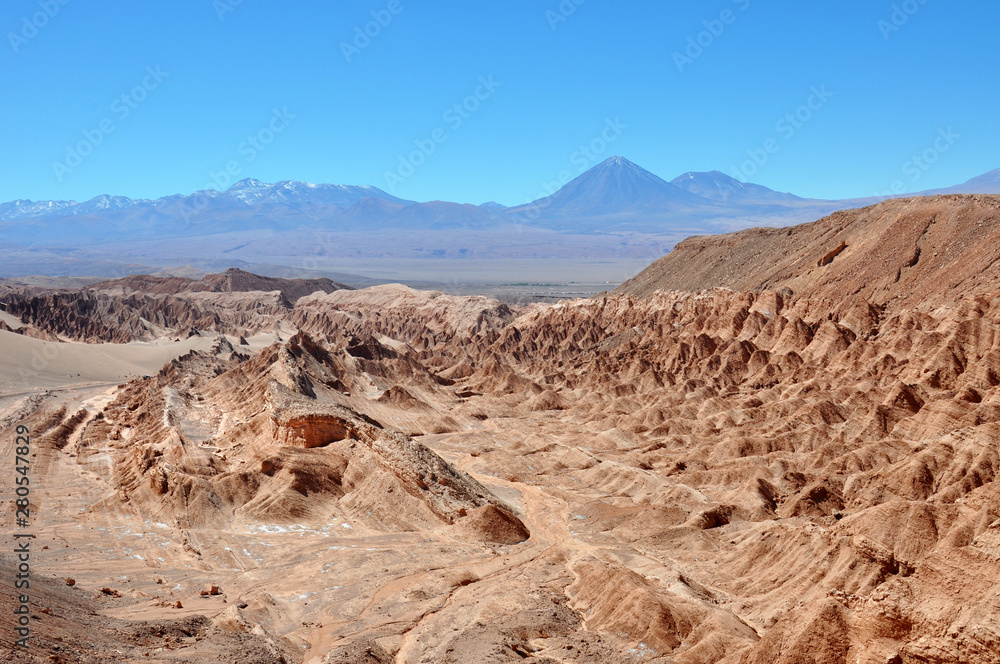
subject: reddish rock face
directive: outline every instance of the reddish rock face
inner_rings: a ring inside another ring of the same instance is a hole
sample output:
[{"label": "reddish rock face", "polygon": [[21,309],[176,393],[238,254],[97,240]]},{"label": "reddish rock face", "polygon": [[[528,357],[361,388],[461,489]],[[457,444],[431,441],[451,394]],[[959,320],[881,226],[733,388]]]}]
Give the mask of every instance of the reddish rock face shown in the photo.
[{"label": "reddish rock face", "polygon": [[896,313],[907,308],[953,304],[968,294],[994,291],[1000,274],[1000,196],[970,196],[950,195],[926,198],[890,200],[864,209],[839,212],[813,223],[787,228],[761,228],[728,235],[690,238],[615,291],[645,297],[658,290],[694,291],[722,287],[738,291],[789,290],[799,297],[809,297],[839,309],[861,302]]},{"label": "reddish rock face", "polygon": [[344,420],[332,416],[312,415],[296,416],[291,417],[276,424],[278,428],[277,440],[279,444],[295,447],[302,447],[308,449],[326,446],[333,442],[354,438],[353,432]]}]

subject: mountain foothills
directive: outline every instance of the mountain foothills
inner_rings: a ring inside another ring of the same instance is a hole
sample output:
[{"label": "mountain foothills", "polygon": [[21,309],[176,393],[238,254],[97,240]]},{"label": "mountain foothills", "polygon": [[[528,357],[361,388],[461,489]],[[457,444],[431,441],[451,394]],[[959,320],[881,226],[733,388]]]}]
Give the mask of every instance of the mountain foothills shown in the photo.
[{"label": "mountain foothills", "polygon": [[644,297],[660,290],[702,290],[719,286],[740,291],[786,290],[833,302],[849,297],[860,298],[879,308],[951,303],[970,293],[987,290],[1000,281],[1000,239],[992,222],[997,212],[997,197],[945,195],[936,197],[897,200],[859,210],[838,212],[814,223],[788,228],[758,228],[731,235],[691,237],[616,291]]},{"label": "mountain foothills", "polygon": [[[689,239],[617,291],[586,299],[514,307],[483,296],[461,297],[389,284],[353,291],[334,283],[264,279],[238,271],[195,280],[133,276],[69,290],[1,281],[0,451],[13,468],[15,425],[30,426],[32,441],[32,649],[13,651],[13,614],[0,617],[7,661],[396,663],[927,664],[1000,662],[1000,252],[1000,196],[952,194],[886,201],[793,227]],[[766,200],[769,193],[691,174],[669,184],[639,174],[663,199],[685,206],[694,198]],[[633,167],[620,163],[601,177],[609,184]],[[553,196],[552,209],[576,214],[568,200]],[[13,509],[4,509],[4,528],[13,531]]]},{"label": "mountain foothills", "polygon": [[[232,264],[284,266],[284,272],[344,271],[345,262],[445,260],[480,261],[520,259],[537,261],[542,267],[553,258],[592,261],[650,260],[689,235],[725,232],[755,226],[782,226],[814,220],[835,211],[875,202],[876,198],[836,201],[806,199],[737,180],[720,172],[688,173],[668,182],[621,157],[612,157],[562,186],[546,185],[549,195],[527,204],[509,208],[495,203],[475,205],[439,201],[417,202],[400,199],[375,187],[280,182],[274,185],[247,178],[222,191],[210,190],[146,201],[105,194],[86,202],[21,200],[0,204],[0,235],[3,239],[1,276],[35,275],[118,276],[179,264],[195,265],[207,271]],[[935,193],[1000,193],[998,170],[950,190]]]}]

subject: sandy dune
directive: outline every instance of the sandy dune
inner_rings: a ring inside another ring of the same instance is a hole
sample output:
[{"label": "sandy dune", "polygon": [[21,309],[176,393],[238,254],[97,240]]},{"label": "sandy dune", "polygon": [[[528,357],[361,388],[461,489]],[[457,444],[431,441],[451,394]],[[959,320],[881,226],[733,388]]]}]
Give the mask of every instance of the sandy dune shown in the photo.
[{"label": "sandy dune", "polygon": [[[0,331],[0,398],[80,385],[114,384],[155,373],[166,363],[193,350],[207,351],[215,342],[215,337],[193,337],[177,341],[135,342],[124,344],[90,344],[75,342],[53,342],[40,340],[5,331]],[[274,335],[260,335],[247,338],[252,347],[259,348],[274,340]]]}]

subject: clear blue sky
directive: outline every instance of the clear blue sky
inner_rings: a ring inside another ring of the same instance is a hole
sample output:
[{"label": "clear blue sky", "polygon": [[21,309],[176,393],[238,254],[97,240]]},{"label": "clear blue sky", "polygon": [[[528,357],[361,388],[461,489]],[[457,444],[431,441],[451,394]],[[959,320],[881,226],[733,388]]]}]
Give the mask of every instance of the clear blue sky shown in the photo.
[{"label": "clear blue sky", "polygon": [[[687,170],[734,170],[773,139],[778,148],[750,179],[776,189],[824,199],[870,195],[904,180],[907,192],[954,184],[1000,166],[997,114],[1000,107],[1000,4],[967,0],[856,0],[766,3],[760,0],[665,1],[566,0],[562,16],[559,0],[489,2],[374,1],[156,0],[6,0],[0,10],[0,75],[3,158],[0,162],[0,199],[87,199],[102,192],[146,198],[201,189],[233,161],[240,177],[374,185],[387,189],[386,171],[399,172],[399,157],[416,149],[414,141],[445,138],[394,190],[402,198],[516,204],[537,197],[547,182],[619,153],[669,180]],[[799,128],[776,124],[809,100],[813,85],[833,93]],[[343,47],[371,20],[373,11],[392,18],[369,43],[345,56]],[[293,115],[261,150],[242,143],[270,125],[275,108]],[[576,151],[600,137],[607,119],[627,125],[604,150],[586,157]],[[482,76],[500,84],[463,117],[448,110],[476,92]],[[939,131],[950,129],[958,136],[924,168],[906,162],[934,146]],[[67,162],[67,147],[90,140],[90,153],[58,177],[52,163]],[[675,56],[700,37],[705,48],[679,67]],[[146,73],[157,68],[168,75],[160,81]],[[146,83],[127,103],[119,99]]]}]

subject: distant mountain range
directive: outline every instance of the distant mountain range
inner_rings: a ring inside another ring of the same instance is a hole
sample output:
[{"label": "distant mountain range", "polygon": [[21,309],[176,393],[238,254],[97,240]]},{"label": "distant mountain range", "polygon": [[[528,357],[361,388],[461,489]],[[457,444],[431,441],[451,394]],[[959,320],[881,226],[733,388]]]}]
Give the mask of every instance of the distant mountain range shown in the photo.
[{"label": "distant mountain range", "polygon": [[985,174],[971,179],[965,183],[945,189],[931,190],[923,193],[926,195],[945,194],[955,194],[1000,193],[1000,169],[996,169]]},{"label": "distant mountain range", "polygon": [[705,207],[715,208],[714,202],[666,181],[622,157],[612,157],[571,181],[549,197],[509,210],[507,215],[523,223],[561,230],[599,232],[631,223],[642,223],[651,216],[658,218],[661,224],[669,223],[667,217],[677,218],[699,216]]},{"label": "distant mountain range", "polygon": [[672,180],[671,184],[709,200],[725,203],[731,202],[758,203],[775,201],[800,202],[806,200],[792,194],[778,192],[763,186],[750,183],[744,183],[718,171],[708,172],[688,172]]},{"label": "distant mountain range", "polygon": [[[718,171],[685,173],[669,182],[617,155],[588,170],[550,196],[525,205],[508,207],[492,202],[478,206],[437,201],[420,203],[395,197],[376,187],[310,183],[291,181],[269,184],[247,177],[223,191],[207,190],[188,195],[179,194],[153,200],[101,195],[85,202],[17,200],[0,204],[0,221],[96,216],[156,222],[166,234],[179,220],[188,225],[208,217],[247,217],[279,227],[318,222],[340,228],[372,225],[413,229],[482,226],[508,221],[562,230],[593,232],[624,229],[630,222],[648,226],[651,219],[660,222],[655,231],[670,230],[671,224],[706,218],[744,217],[814,207],[835,207],[868,199],[840,201],[807,199],[735,179]],[[956,186],[911,195],[958,193],[1000,193],[1000,168]]]},{"label": "distant mountain range", "polygon": [[[30,270],[42,273],[106,273],[100,262],[161,266],[192,257],[203,264],[304,264],[301,257],[318,256],[331,265],[340,257],[384,259],[455,258],[502,259],[551,256],[613,259],[622,255],[621,243],[606,240],[607,235],[627,236],[631,255],[642,254],[642,243],[661,252],[685,236],[733,231],[753,226],[782,226],[814,220],[838,210],[862,206],[882,199],[819,200],[803,198],[734,179],[718,171],[685,173],[669,182],[617,155],[586,171],[553,194],[526,205],[508,207],[492,202],[477,206],[443,201],[418,202],[397,198],[376,187],[309,183],[290,181],[268,184],[248,177],[223,191],[209,190],[151,200],[102,195],[85,202],[17,200],[0,205],[0,276]],[[1000,193],[1000,168],[954,187],[924,193]],[[322,233],[326,239],[321,249],[308,239]]]},{"label": "distant mountain range", "polygon": [[174,195],[155,200],[133,199],[121,196],[102,195],[83,203],[72,201],[46,201],[36,202],[21,200],[0,204],[0,221],[35,218],[50,216],[75,216],[140,208],[165,209],[186,205],[195,210],[202,206],[210,206],[216,209],[227,205],[251,207],[270,205],[280,205],[330,207],[348,207],[368,197],[391,201],[403,205],[409,205],[414,202],[394,197],[373,186],[355,186],[324,184],[316,185],[302,182],[286,181],[275,184],[266,184],[256,179],[248,178],[236,183],[224,192],[212,190],[201,191],[191,195]]}]

